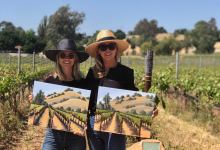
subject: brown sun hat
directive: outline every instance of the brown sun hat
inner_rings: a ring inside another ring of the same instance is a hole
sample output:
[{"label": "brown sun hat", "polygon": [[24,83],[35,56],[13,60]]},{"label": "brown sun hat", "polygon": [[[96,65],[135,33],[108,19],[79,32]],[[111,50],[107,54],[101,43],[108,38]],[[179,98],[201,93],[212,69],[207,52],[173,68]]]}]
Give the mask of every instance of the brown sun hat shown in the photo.
[{"label": "brown sun hat", "polygon": [[124,51],[129,47],[129,43],[125,40],[123,40],[117,39],[113,32],[109,30],[101,30],[98,34],[96,38],[96,41],[95,42],[90,44],[85,47],[85,51],[92,57],[96,57],[98,49],[98,45],[102,43],[108,42],[112,42],[116,43],[118,50],[118,54],[121,55],[122,55],[123,51]]},{"label": "brown sun hat", "polygon": [[60,40],[58,44],[56,49],[45,50],[44,53],[48,59],[52,60],[52,61],[56,62],[56,58],[57,54],[61,51],[69,50],[74,52],[78,56],[79,62],[80,63],[88,59],[89,55],[88,54],[84,52],[79,50],[76,45],[74,41],[70,39],[64,39]]}]

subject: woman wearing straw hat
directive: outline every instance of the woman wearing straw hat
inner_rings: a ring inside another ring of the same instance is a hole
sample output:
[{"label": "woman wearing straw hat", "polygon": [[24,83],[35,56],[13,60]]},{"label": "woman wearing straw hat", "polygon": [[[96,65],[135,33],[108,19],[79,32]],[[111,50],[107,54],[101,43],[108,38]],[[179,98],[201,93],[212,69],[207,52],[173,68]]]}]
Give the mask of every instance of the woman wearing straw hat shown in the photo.
[{"label": "woman wearing straw hat", "polygon": [[87,131],[88,138],[88,142],[90,149],[101,150],[124,150],[126,141],[125,140],[125,136],[117,134],[113,134],[102,132],[94,132],[92,129],[94,118],[95,107],[97,98],[98,86],[104,86],[117,88],[131,90],[138,90],[134,84],[134,73],[132,69],[121,64],[117,61],[122,54],[129,46],[128,42],[124,40],[120,40],[116,38],[112,31],[108,30],[101,30],[98,34],[95,42],[89,45],[85,49],[90,56],[95,58],[96,63],[94,67],[90,68],[86,78],[91,90],[92,90],[89,107],[90,111],[90,123],[88,127],[88,133]]},{"label": "woman wearing straw hat", "polygon": [[[79,51],[74,41],[70,39],[61,39],[57,45],[57,49],[47,50],[45,52],[46,57],[55,62],[55,65],[56,71],[54,75],[48,77],[45,81],[45,82],[69,86],[81,88],[84,88],[85,82],[79,69],[79,63],[83,62],[84,61],[88,58],[88,54],[84,52]],[[70,150],[68,149],[75,150],[85,150],[86,148],[85,138],[77,135],[75,135],[69,132],[61,131],[47,128],[46,133],[44,141],[42,148],[44,150]]]}]

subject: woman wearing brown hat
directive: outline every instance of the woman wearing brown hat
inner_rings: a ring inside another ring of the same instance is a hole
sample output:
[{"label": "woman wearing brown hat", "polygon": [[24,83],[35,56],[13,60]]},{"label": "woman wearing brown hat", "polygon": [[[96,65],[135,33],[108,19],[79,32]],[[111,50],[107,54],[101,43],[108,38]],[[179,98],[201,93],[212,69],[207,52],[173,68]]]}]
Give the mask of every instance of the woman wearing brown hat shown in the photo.
[{"label": "woman wearing brown hat", "polygon": [[134,84],[134,75],[133,70],[125,66],[118,62],[119,57],[122,55],[123,51],[127,49],[129,45],[127,41],[123,40],[120,40],[116,38],[112,31],[108,30],[101,30],[98,34],[95,42],[89,45],[85,49],[90,56],[95,58],[96,63],[94,67],[90,68],[86,78],[92,91],[90,101],[90,107],[89,105],[90,113],[90,123],[88,127],[88,132],[87,132],[90,149],[101,150],[124,150],[126,142],[125,140],[125,136],[117,134],[113,134],[102,132],[96,132],[92,130],[94,119],[95,107],[97,99],[98,86],[104,86],[124,89],[131,90],[138,90]]},{"label": "woman wearing brown hat", "polygon": [[[46,57],[55,62],[56,71],[54,75],[48,77],[45,81],[45,82],[62,85],[75,87],[80,88],[84,88],[85,82],[79,69],[79,63],[83,62],[84,61],[88,58],[88,54],[84,52],[80,52],[76,46],[75,42],[73,40],[67,39],[61,39],[57,45],[57,49],[50,50],[46,50],[45,53]],[[47,128],[46,132],[46,136],[45,134],[44,142],[42,148],[44,150],[77,150],[85,150],[86,148],[85,138],[77,135],[75,135],[69,132],[61,131]]]}]

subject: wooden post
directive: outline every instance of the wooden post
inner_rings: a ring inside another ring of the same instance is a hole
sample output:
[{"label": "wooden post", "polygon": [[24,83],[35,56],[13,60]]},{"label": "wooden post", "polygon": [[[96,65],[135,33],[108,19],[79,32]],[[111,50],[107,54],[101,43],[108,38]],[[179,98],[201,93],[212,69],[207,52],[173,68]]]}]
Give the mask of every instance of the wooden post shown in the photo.
[{"label": "wooden post", "polygon": [[179,68],[179,52],[176,52],[176,80],[178,80],[178,76]]},{"label": "wooden post", "polygon": [[11,67],[11,57],[9,52],[9,62],[8,62]]},{"label": "wooden post", "polygon": [[151,85],[152,78],[153,62],[153,52],[152,50],[148,50],[146,55],[145,58],[145,92],[146,92],[150,89]]},{"label": "wooden post", "polygon": [[201,69],[202,65],[202,56],[200,54],[199,59],[199,66]]},{"label": "wooden post", "polygon": [[35,72],[35,52],[33,52],[33,63],[32,61],[33,65],[33,72]]},{"label": "wooden post", "polygon": [[18,45],[14,47],[17,49],[18,49],[18,68],[17,72],[19,75],[21,68],[21,60],[20,62],[21,56],[21,47],[22,46]]}]

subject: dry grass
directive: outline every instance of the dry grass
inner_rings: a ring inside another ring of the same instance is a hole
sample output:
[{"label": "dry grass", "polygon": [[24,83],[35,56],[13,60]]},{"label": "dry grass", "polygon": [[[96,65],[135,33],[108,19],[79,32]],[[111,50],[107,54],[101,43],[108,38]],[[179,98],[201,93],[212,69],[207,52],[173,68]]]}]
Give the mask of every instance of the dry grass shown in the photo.
[{"label": "dry grass", "polygon": [[39,150],[41,149],[44,137],[45,129],[41,127],[37,126],[28,126],[28,129],[23,131],[23,132],[22,136],[18,138],[18,140],[13,143],[8,149],[13,150]]},{"label": "dry grass", "polygon": [[206,129],[190,124],[189,122],[185,122],[174,116],[166,112],[162,109],[159,108],[159,115],[154,119],[152,127],[155,133],[155,137],[157,137],[164,145],[166,149],[174,149],[199,150],[213,150],[220,149],[220,137],[214,136],[210,134],[212,133],[207,132]]}]

